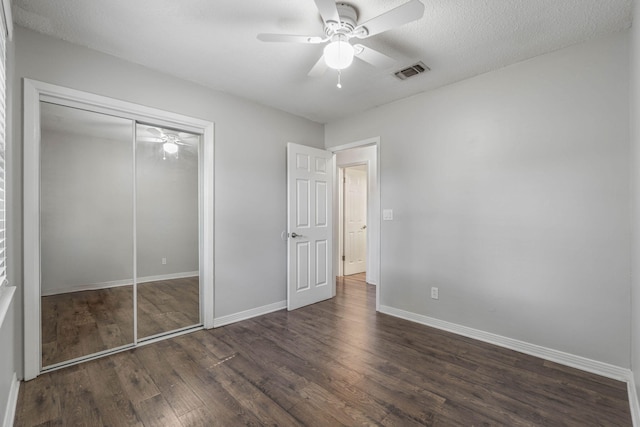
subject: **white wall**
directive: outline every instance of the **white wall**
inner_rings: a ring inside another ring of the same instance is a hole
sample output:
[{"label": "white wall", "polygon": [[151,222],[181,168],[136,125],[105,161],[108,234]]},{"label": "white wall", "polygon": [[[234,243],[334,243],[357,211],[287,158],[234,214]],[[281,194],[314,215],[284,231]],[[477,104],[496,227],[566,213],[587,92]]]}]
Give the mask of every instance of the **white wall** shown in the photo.
[{"label": "white wall", "polygon": [[98,136],[79,135],[43,129],[41,149],[41,293],[47,295],[83,289],[89,285],[117,281],[132,283],[133,269],[133,165],[131,138],[118,141]]},{"label": "white wall", "polygon": [[[136,152],[137,240],[137,276],[143,281],[153,277],[176,274],[185,275],[199,271],[198,177],[198,165],[197,148],[181,146],[178,159],[168,154],[164,160],[158,149],[158,143],[138,142]],[[163,257],[168,263],[162,264]]]},{"label": "white wall", "polygon": [[[629,213],[630,191],[628,93],[628,33],[622,33],[564,49],[325,125],[326,148],[377,135],[381,137],[381,208],[394,208],[394,221],[382,221],[381,304],[623,367],[629,367],[630,228]],[[440,300],[429,298],[430,286],[439,286]]]},{"label": "white wall", "polygon": [[[15,38],[16,50],[14,88],[20,95],[22,88],[22,78],[30,78],[212,121],[215,125],[215,252],[216,317],[227,315],[286,300],[286,244],[280,238],[280,233],[286,229],[286,142],[292,142],[319,147],[323,144],[323,128],[320,124],[156,72],[117,58],[16,27]],[[16,194],[12,209],[15,242],[10,266],[15,283],[21,283],[21,204],[22,151],[17,149],[12,152],[13,176],[12,190]],[[22,141],[22,98],[17,95],[13,101],[15,141]],[[22,331],[22,324],[17,324],[17,331]]]},{"label": "white wall", "polygon": [[0,351],[0,424],[5,418],[7,411],[11,411],[11,407],[14,402],[9,401],[14,374],[18,372],[18,366],[15,349],[15,345],[18,341],[16,336],[15,319],[15,309],[16,303],[14,297],[14,301],[10,307],[5,319],[0,326],[0,345],[2,345],[2,351]]}]

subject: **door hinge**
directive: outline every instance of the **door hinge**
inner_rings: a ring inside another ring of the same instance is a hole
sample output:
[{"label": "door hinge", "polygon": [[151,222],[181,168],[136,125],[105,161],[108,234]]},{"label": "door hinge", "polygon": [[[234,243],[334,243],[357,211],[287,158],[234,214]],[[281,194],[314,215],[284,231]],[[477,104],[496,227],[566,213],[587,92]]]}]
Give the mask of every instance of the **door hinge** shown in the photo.
[{"label": "door hinge", "polygon": [[346,184],[346,177],[343,177],[343,183]]},{"label": "door hinge", "polygon": [[345,261],[346,259],[345,255],[342,255],[342,261]]}]

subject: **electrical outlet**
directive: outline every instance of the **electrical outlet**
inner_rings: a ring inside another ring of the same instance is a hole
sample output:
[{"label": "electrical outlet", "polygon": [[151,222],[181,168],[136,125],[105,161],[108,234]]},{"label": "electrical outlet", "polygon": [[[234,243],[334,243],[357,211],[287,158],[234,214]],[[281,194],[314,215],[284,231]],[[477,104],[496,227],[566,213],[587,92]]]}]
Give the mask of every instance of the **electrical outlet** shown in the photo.
[{"label": "electrical outlet", "polygon": [[161,261],[162,265],[166,265],[167,263],[167,258],[165,257],[163,257]]},{"label": "electrical outlet", "polygon": [[439,299],[439,291],[438,287],[432,287],[431,290],[431,298],[434,299]]}]

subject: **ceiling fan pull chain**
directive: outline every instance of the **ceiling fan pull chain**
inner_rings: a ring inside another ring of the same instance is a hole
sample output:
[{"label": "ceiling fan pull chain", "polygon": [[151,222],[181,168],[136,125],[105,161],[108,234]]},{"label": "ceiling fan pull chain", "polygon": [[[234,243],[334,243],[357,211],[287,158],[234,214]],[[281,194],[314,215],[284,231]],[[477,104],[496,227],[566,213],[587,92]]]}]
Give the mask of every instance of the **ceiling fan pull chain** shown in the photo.
[{"label": "ceiling fan pull chain", "polygon": [[342,88],[341,79],[341,70],[338,70],[338,79],[337,88],[340,89]]}]

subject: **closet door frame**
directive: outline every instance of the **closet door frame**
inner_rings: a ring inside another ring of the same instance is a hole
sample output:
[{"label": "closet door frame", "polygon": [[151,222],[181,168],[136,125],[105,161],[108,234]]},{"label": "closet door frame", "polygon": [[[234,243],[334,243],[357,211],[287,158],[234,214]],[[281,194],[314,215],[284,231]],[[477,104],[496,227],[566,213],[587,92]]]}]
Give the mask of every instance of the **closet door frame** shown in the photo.
[{"label": "closet door frame", "polygon": [[[23,273],[24,309],[24,380],[34,379],[42,372],[41,333],[41,319],[40,212],[40,101],[56,104],[129,119],[135,122],[148,123],[201,135],[199,155],[199,255],[199,272],[202,283],[200,301],[202,322],[205,329],[213,328],[214,312],[214,123],[178,114],[30,79],[23,79],[24,122],[24,169],[23,173],[24,199],[23,224],[24,236],[24,269]],[[126,349],[174,336],[186,332],[180,331],[154,339],[135,343]],[[88,360],[103,356],[103,352],[81,359]],[[112,352],[123,351],[117,349]]]}]

